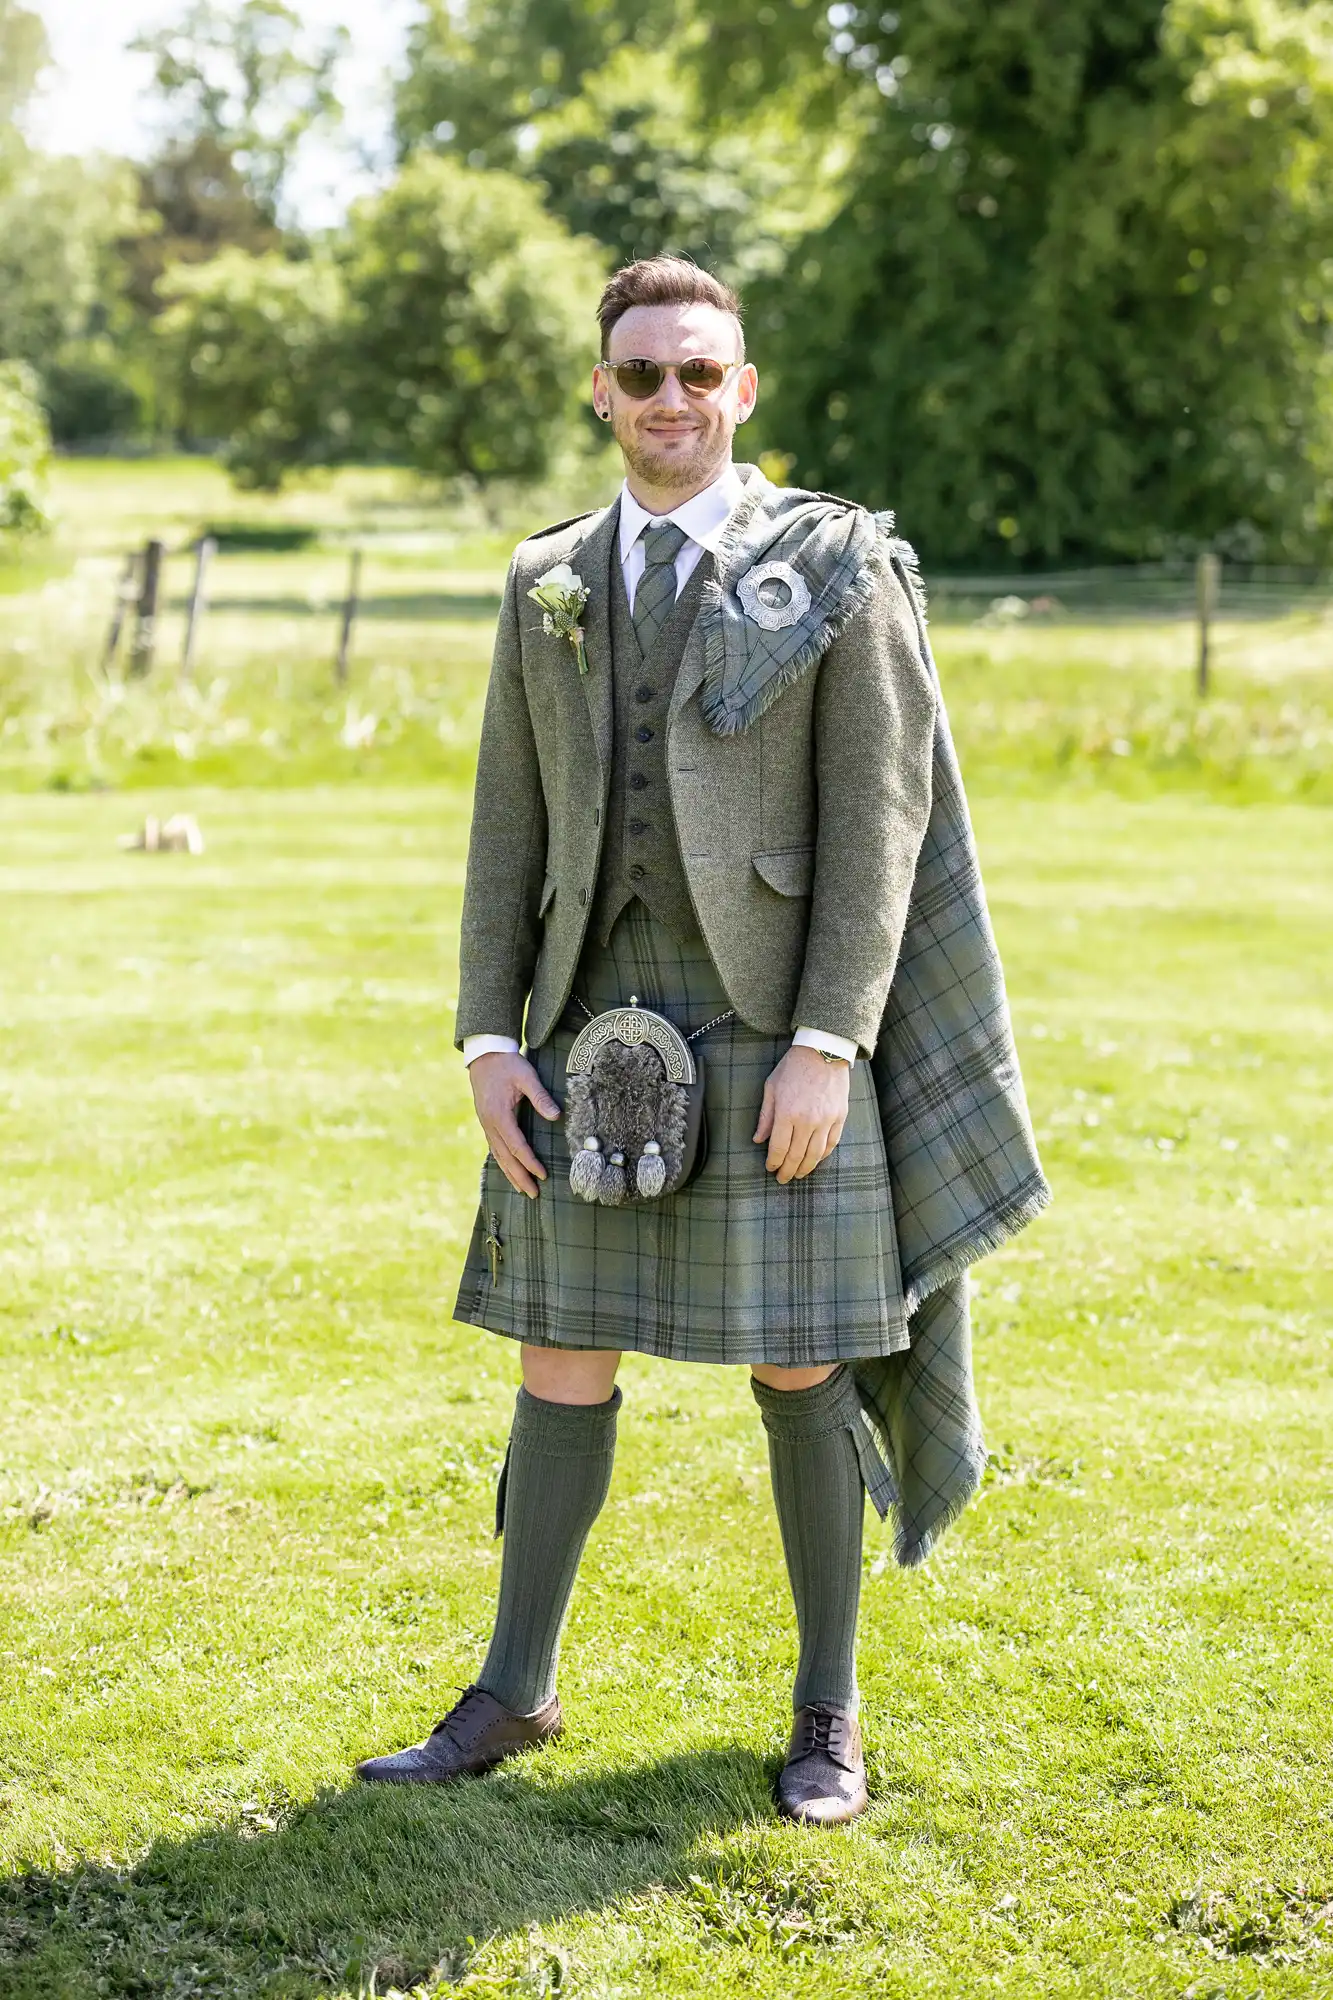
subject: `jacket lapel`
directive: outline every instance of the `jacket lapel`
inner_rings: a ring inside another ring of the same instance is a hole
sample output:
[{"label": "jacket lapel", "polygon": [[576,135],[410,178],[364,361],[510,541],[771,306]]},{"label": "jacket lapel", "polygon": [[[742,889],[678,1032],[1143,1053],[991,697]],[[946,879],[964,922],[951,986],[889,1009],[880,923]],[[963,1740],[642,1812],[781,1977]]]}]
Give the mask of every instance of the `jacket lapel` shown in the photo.
[{"label": "jacket lapel", "polygon": [[584,619],[585,646],[589,668],[584,684],[604,788],[609,777],[613,753],[613,703],[611,645],[611,589],[615,580],[612,566],[618,556],[619,500],[603,513],[581,543],[573,560],[590,592]]}]

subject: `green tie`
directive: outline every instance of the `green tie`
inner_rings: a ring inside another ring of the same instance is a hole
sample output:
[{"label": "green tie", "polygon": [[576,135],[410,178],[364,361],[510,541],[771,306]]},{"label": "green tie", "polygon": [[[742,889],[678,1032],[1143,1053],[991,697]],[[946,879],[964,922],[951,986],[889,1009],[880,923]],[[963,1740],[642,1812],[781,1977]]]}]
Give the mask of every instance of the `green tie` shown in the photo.
[{"label": "green tie", "polygon": [[687,537],[685,532],[671,521],[645,526],[641,536],[645,552],[645,567],[636,589],[632,617],[641,650],[646,657],[665,625],[675,602],[677,587],[675,560]]}]

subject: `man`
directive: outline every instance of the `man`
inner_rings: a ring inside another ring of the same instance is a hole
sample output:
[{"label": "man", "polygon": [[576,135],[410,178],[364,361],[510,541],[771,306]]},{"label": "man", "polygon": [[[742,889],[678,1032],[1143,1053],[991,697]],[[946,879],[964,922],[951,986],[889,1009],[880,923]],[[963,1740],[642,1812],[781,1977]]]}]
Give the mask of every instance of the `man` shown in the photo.
[{"label": "man", "polygon": [[[517,549],[505,591],[482,735],[464,909],[457,1031],[490,1153],[456,1316],[521,1341],[522,1381],[497,1508],[505,1543],[496,1627],[479,1679],[422,1746],[360,1765],[367,1781],[438,1782],[477,1772],[558,1734],[557,1645],[584,1542],[606,1496],[615,1449],[620,1352],[748,1365],[762,1415],[800,1639],[791,1742],[776,1794],[783,1814],[815,1825],[849,1821],[867,1806],[854,1661],[864,1494],[898,1515],[900,1561],[918,1561],[974,1488],[984,1458],[970,1382],[964,1266],[1024,1222],[1045,1200],[909,554],[884,519],[826,496],[777,489],[731,454],[759,392],[734,294],[689,262],[658,257],[621,269],[604,289],[593,403],[623,452],[626,483],[610,508],[534,535]],[[639,999],[704,1053],[709,1152],[696,1178],[657,1198],[587,1193],[557,1127],[573,1044],[586,1020]]]}]

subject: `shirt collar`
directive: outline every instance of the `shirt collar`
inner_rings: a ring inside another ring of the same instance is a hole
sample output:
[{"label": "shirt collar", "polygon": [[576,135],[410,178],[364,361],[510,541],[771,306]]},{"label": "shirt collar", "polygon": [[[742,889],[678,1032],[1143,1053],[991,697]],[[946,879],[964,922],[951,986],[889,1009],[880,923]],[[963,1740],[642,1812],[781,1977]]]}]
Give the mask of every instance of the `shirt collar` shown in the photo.
[{"label": "shirt collar", "polygon": [[664,517],[650,514],[634,499],[626,483],[622,488],[620,503],[619,542],[621,561],[625,560],[646,524],[671,520],[695,543],[711,553],[716,553],[728,518],[744,494],[744,485],[734,464],[729,464],[717,480]]}]

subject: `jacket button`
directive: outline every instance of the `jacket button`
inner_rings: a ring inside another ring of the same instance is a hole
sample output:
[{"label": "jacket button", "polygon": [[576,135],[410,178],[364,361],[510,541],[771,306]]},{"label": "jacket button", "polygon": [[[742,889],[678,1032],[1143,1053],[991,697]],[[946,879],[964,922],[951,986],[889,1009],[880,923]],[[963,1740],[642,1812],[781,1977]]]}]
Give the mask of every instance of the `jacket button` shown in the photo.
[{"label": "jacket button", "polygon": [[646,726],[641,726],[635,730],[635,739],[641,743],[646,743],[652,740],[655,732],[650,728]]},{"label": "jacket button", "polygon": [[584,888],[579,891],[579,898],[581,906],[586,906],[588,901],[588,890]]},{"label": "jacket button", "polygon": [[631,865],[628,871],[631,878],[635,880],[639,880],[643,878],[647,871],[642,864],[635,863]]},{"label": "jacket button", "polygon": [[600,807],[594,809],[594,826],[600,826],[601,812]]}]

